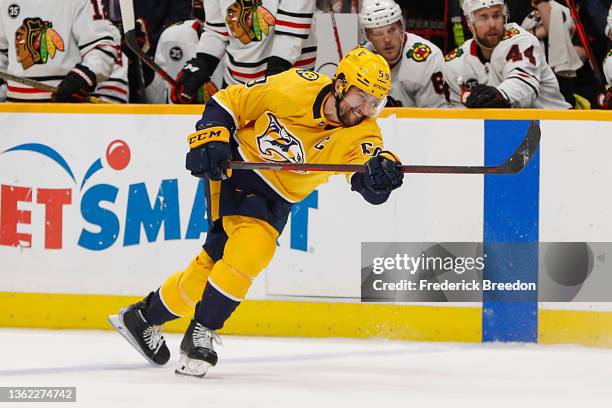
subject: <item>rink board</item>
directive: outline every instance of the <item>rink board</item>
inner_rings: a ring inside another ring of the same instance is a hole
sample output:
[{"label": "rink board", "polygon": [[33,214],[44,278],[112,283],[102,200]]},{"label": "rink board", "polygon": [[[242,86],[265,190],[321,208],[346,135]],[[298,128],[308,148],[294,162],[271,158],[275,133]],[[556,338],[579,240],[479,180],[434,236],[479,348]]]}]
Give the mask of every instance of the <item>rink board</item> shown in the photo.
[{"label": "rink board", "polygon": [[[405,186],[381,207],[368,206],[339,176],[320,188],[294,209],[273,261],[256,281],[246,301],[225,327],[225,332],[270,335],[382,337],[424,340],[573,342],[598,345],[612,345],[611,305],[603,304],[522,304],[519,308],[491,303],[390,305],[360,304],[360,245],[362,241],[473,242],[502,240],[553,241],[612,241],[611,175],[606,153],[612,150],[612,115],[606,112],[492,111],[452,111],[388,108],[379,122],[389,148],[399,153],[405,164],[491,165],[514,149],[530,119],[540,120],[543,135],[540,152],[524,172],[515,176],[406,175]],[[2,213],[0,244],[0,326],[106,328],[105,315],[159,285],[167,275],[184,267],[191,257],[197,254],[205,233],[201,186],[183,170],[186,138],[202,107],[132,106],[5,105],[0,108],[0,174]],[[523,200],[507,199],[519,190]],[[169,328],[179,331],[184,323],[178,322]]]}]

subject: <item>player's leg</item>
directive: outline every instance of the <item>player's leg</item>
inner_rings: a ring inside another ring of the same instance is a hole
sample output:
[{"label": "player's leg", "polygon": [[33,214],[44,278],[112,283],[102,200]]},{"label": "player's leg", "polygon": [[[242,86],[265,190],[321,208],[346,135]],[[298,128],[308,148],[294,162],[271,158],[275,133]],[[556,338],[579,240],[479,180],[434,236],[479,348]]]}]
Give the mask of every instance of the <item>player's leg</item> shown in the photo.
[{"label": "player's leg", "polygon": [[[141,301],[121,309],[119,314],[110,316],[109,321],[130,344],[151,363],[159,365],[165,364],[170,359],[170,353],[160,330],[161,325],[167,322],[193,313],[196,303],[201,299],[205,284],[210,274],[215,261],[219,259],[222,253],[227,237],[221,226],[213,223],[210,208],[219,207],[215,204],[207,206],[209,210],[209,232],[203,249],[199,255],[195,257],[185,269],[170,276],[156,291],[151,293]],[[210,189],[207,184],[207,202],[212,204]],[[212,199],[218,199],[218,194],[213,194]]]},{"label": "player's leg", "polygon": [[183,375],[204,376],[209,368],[217,363],[217,355],[214,349],[213,342],[218,339],[215,331],[223,327],[225,322],[244,298],[254,279],[266,267],[273,257],[279,232],[266,221],[247,216],[224,216],[222,225],[228,236],[222,259],[214,264],[200,303],[181,344],[181,360],[176,372]]}]

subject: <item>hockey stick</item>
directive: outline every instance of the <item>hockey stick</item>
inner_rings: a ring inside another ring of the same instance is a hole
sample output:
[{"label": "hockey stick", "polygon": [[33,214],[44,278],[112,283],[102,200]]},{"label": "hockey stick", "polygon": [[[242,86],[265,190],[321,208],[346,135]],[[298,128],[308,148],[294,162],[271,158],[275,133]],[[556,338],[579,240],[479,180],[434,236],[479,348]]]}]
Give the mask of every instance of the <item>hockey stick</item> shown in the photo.
[{"label": "hockey stick", "polygon": [[[16,76],[0,70],[0,78],[8,80],[22,84],[27,85],[40,90],[53,93],[57,92],[57,87],[49,85],[27,78]],[[89,102],[92,103],[104,104],[109,102],[105,101],[93,96],[89,96],[85,99]]]},{"label": "hockey stick", "polygon": [[332,0],[328,0],[329,5],[330,9],[330,13],[335,40],[339,57],[339,60],[342,60],[344,54],[343,54],[340,40],[334,11],[333,12]]},{"label": "hockey stick", "polygon": [[[137,41],[136,36],[133,2],[133,0],[119,0],[122,18],[122,22],[126,44],[131,51],[134,52],[139,59],[156,73],[172,87],[175,88],[177,84],[176,80],[171,76],[162,68],[147,54],[142,50]],[[209,81],[204,85],[209,96],[214,95],[218,90],[214,84]]]},{"label": "hockey stick", "polygon": [[140,47],[136,38],[136,31],[133,0],[119,0],[121,12],[122,24],[126,43],[129,49],[136,54],[139,59],[150,68],[157,73],[167,82],[173,87],[177,85],[176,81],[164,70],[151,59]]},{"label": "hockey stick", "polygon": [[[520,172],[529,162],[538,149],[541,136],[541,132],[538,122],[531,121],[529,128],[525,137],[517,148],[507,160],[496,166],[440,166],[418,165],[403,165],[399,166],[402,173],[459,174],[514,174]],[[268,163],[264,162],[260,163],[250,162],[232,161],[229,165],[230,169],[241,170],[276,170],[309,171],[354,172],[365,172],[365,165],[326,164],[292,163]]]},{"label": "hockey stick", "polygon": [[582,22],[579,13],[575,0],[566,0],[571,15],[573,20],[576,26],[576,30],[580,40],[585,50],[588,60],[596,79],[601,87],[605,87],[606,82],[603,77],[602,73],[600,69],[597,61],[591,48]]}]

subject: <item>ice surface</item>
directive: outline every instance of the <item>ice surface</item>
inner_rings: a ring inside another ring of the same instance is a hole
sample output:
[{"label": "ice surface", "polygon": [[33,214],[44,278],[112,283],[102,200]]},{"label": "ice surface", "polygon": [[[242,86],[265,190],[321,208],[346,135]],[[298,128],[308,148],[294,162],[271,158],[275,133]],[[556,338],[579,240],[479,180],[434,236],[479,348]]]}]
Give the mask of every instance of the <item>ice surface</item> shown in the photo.
[{"label": "ice surface", "polygon": [[[173,356],[167,367],[153,368],[119,335],[110,331],[63,331],[0,329],[0,386],[77,386],[77,403],[52,403],[51,407],[160,407],[164,408],[277,407],[289,408],[350,407],[471,407],[539,407],[612,407],[612,350],[586,348],[575,346],[543,346],[539,345],[422,343],[378,340],[302,339],[223,336],[224,346],[218,347],[219,363],[204,379],[177,377],[174,372],[181,335],[166,335]],[[0,408],[8,406],[41,408],[49,403],[15,404],[0,403]]]}]

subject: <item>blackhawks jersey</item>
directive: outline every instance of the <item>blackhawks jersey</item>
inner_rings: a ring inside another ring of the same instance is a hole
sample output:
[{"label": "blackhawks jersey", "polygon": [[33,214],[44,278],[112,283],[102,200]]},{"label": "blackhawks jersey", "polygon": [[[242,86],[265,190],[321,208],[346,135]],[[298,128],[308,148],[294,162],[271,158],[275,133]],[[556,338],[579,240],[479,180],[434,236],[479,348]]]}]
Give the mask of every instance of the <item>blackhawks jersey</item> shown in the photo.
[{"label": "blackhawks jersey", "polygon": [[129,103],[128,66],[129,62],[126,55],[119,50],[118,53],[118,60],[115,64],[111,73],[108,79],[98,84],[95,90],[90,94],[110,103]]},{"label": "blackhawks jersey", "polygon": [[[96,74],[98,83],[102,82],[108,78],[114,66],[120,42],[120,32],[107,20],[103,19],[98,7],[93,7],[90,0],[64,0],[51,2],[47,0],[0,0],[0,69],[16,76],[29,78],[56,87],[69,71],[78,63],[85,65]],[[49,92],[42,91],[13,81],[8,81],[7,101],[49,101],[51,96]]]},{"label": "blackhawks jersey", "polygon": [[[417,107],[447,107],[448,88],[443,77],[444,57],[440,49],[433,43],[415,34],[404,32],[404,44],[400,61],[391,69],[392,84],[389,96],[392,106]],[[375,52],[374,46],[368,42],[365,47]]]},{"label": "blackhawks jersey", "polygon": [[[215,94],[211,99],[230,115],[233,123],[223,124],[229,129],[236,129],[234,136],[242,160],[252,162],[309,163],[330,163],[363,164],[383,148],[382,135],[375,118],[366,118],[358,125],[351,127],[342,127],[327,120],[322,112],[326,99],[332,97],[332,79],[314,72],[298,69],[292,69],[280,74],[242,85],[231,86]],[[319,185],[326,182],[334,172],[303,172],[258,170],[257,174],[282,198],[290,202],[300,202]],[[211,120],[207,115],[208,107],[201,121],[206,122]],[[345,174],[349,181],[352,174]]]},{"label": "blackhawks jersey", "polygon": [[571,108],[560,92],[558,81],[546,61],[538,39],[513,22],[505,25],[506,31],[502,40],[493,50],[490,61],[485,61],[475,40],[471,39],[445,57],[444,74],[450,88],[451,106],[456,107],[463,107],[461,96],[463,86],[469,86],[477,84],[483,84],[496,87],[510,102],[512,107],[521,108],[565,109]]},{"label": "blackhawks jersey", "polygon": [[315,4],[315,0],[205,0],[204,5],[206,19],[197,52],[211,55],[221,60],[224,64],[223,81],[228,84],[237,84],[264,77],[269,56],[279,57],[291,63],[296,68],[313,69],[316,56],[316,41],[313,28],[313,13]]},{"label": "blackhawks jersey", "polygon": [[[178,74],[188,60],[195,57],[200,36],[202,29],[202,23],[197,20],[189,20],[172,25],[164,30],[159,39],[156,50],[154,61],[172,77],[176,78]],[[154,78],[150,85],[145,89],[146,103],[172,103],[170,97],[171,85],[156,73]],[[221,74],[221,64],[213,74],[211,80],[219,89],[222,83]]]}]

